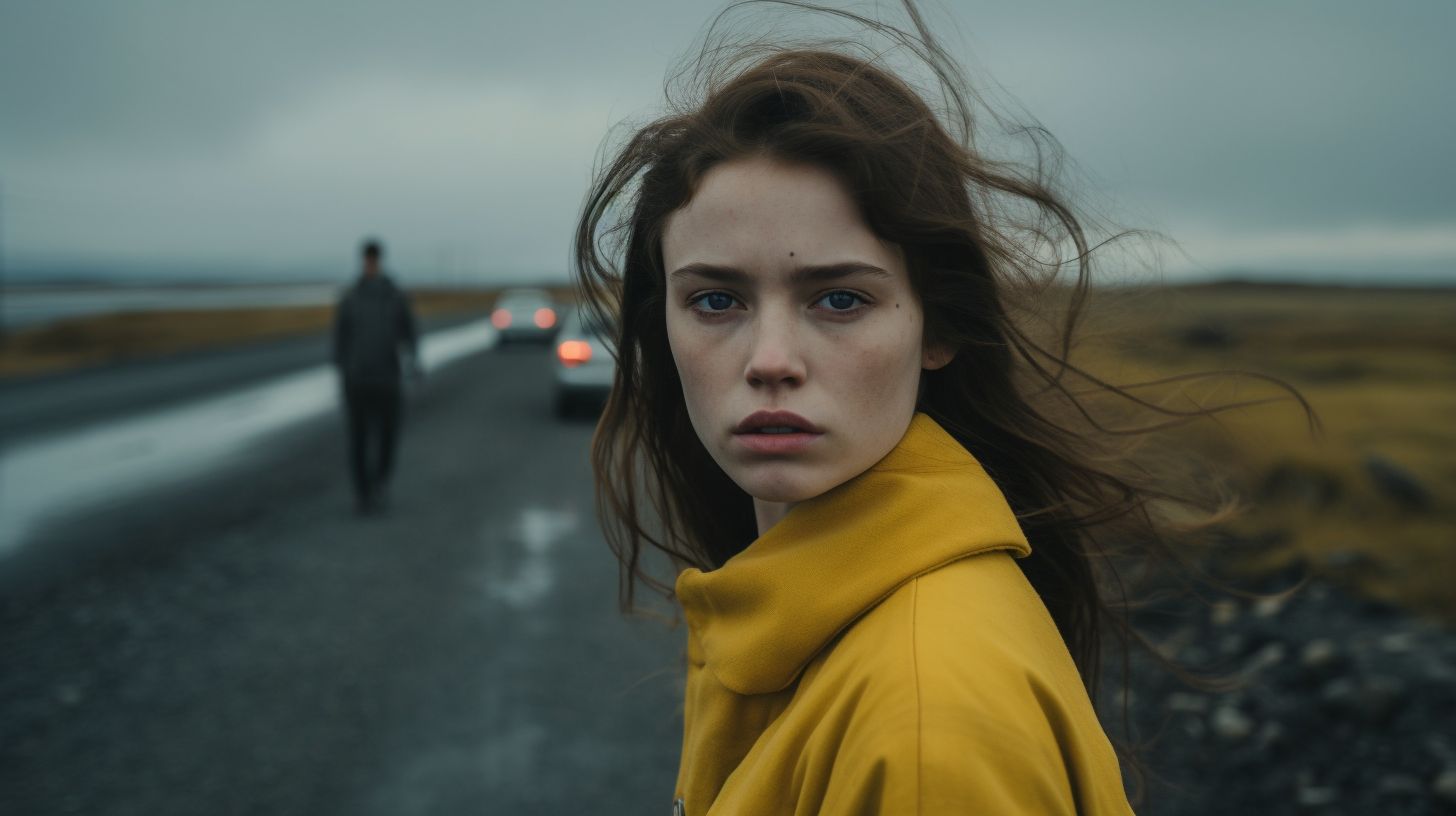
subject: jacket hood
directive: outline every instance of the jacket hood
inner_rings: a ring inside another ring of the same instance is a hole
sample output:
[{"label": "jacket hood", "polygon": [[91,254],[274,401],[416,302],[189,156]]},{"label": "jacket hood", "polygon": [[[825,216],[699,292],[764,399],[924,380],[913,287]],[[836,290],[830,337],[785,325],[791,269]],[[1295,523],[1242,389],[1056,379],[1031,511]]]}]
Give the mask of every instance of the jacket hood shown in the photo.
[{"label": "jacket hood", "polygon": [[958,559],[993,550],[1008,550],[1018,559],[1031,554],[1030,546],[1003,494],[975,458],[928,415],[917,412],[897,447],[867,471],[822,495],[797,504],[778,523],[719,568],[706,573],[693,567],[681,571],[674,586],[702,660],[724,686],[741,694],[763,694],[782,690],[792,683],[808,662],[843,629],[906,581]]}]

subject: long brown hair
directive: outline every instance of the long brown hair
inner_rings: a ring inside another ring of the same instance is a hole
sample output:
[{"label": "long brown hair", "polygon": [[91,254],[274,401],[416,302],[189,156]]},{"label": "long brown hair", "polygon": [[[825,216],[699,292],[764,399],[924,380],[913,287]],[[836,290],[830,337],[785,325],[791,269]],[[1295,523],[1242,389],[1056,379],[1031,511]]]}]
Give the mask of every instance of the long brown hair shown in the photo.
[{"label": "long brown hair", "polygon": [[[607,540],[619,559],[622,607],[632,610],[637,580],[670,597],[673,589],[643,568],[645,547],[663,551],[678,566],[716,569],[758,537],[750,498],[715,463],[690,425],[666,331],[661,233],[670,214],[687,204],[705,173],[720,162],[755,155],[815,164],[836,174],[855,198],[868,225],[880,238],[901,247],[925,316],[925,341],[957,350],[952,363],[923,375],[918,404],[980,461],[1004,493],[1032,545],[1032,555],[1017,562],[1050,611],[1094,701],[1099,681],[1102,631],[1110,625],[1120,638],[1126,668],[1128,637],[1149,645],[1129,627],[1112,557],[1130,555],[1183,561],[1171,542],[1194,527],[1175,525],[1155,509],[1161,503],[1196,508],[1207,521],[1228,508],[1223,496],[1178,496],[1126,451],[1139,434],[1231,407],[1172,409],[1137,394],[1139,384],[1116,386],[1071,363],[1071,351],[1099,249],[1065,195],[1056,190],[1057,144],[1039,129],[1026,129],[1038,160],[1019,164],[991,159],[976,147],[972,97],[959,68],[932,38],[916,8],[905,3],[913,33],[845,12],[808,6],[886,32],[933,70],[944,104],[938,113],[904,80],[849,44],[812,48],[755,44],[732,50],[705,48],[694,76],[706,78],[699,97],[639,129],[601,169],[584,205],[575,240],[576,271],[583,299],[616,332],[617,377],[592,444],[598,507]],[[1128,426],[1125,419],[1139,411],[1157,415],[1154,422]]]}]

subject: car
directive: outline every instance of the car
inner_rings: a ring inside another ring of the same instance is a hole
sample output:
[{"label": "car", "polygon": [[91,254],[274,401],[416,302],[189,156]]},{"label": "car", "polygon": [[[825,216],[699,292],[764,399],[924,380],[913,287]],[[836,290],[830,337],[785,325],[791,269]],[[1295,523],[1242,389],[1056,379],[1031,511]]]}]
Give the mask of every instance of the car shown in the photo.
[{"label": "car", "polygon": [[553,404],[555,414],[562,418],[570,417],[589,408],[595,413],[604,403],[614,383],[616,365],[612,350],[612,332],[585,309],[572,308],[567,312],[555,341],[555,390]]},{"label": "car", "polygon": [[504,344],[522,341],[541,343],[549,343],[554,336],[558,327],[558,310],[550,294],[542,289],[510,289],[501,293],[498,297],[490,318],[492,325],[499,331],[499,344]]}]

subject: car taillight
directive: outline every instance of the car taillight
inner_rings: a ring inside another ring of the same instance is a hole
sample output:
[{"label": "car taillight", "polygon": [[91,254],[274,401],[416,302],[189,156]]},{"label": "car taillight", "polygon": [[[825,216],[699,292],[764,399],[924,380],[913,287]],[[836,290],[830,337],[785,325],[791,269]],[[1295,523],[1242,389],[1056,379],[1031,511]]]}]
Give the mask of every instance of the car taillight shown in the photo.
[{"label": "car taillight", "polygon": [[537,310],[534,314],[534,321],[536,326],[542,329],[548,329],[555,325],[556,321],[556,315],[553,309],[543,307]]},{"label": "car taillight", "polygon": [[501,308],[494,311],[491,316],[491,321],[494,327],[502,330],[507,328],[511,325],[512,319],[511,313],[506,309]]},{"label": "car taillight", "polygon": [[592,353],[590,344],[586,341],[574,340],[568,340],[559,344],[557,351],[561,363],[568,368],[572,368],[589,361]]}]

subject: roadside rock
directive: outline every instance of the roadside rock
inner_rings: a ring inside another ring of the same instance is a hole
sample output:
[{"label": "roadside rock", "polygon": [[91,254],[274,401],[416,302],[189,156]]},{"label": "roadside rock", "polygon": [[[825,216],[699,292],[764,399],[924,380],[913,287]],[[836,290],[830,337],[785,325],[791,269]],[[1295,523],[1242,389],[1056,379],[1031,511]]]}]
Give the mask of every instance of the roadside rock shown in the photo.
[{"label": "roadside rock", "polygon": [[1181,333],[1180,338],[1183,345],[1190,348],[1213,349],[1224,349],[1229,348],[1237,344],[1237,338],[1231,329],[1225,325],[1213,323],[1199,323],[1186,327]]},{"label": "roadside rock", "polygon": [[1234,706],[1226,705],[1215,710],[1211,719],[1211,725],[1215,734],[1226,741],[1240,741],[1246,739],[1253,731],[1254,723]]},{"label": "roadside rock", "polygon": [[1432,501],[1431,494],[1415,475],[1389,459],[1378,454],[1372,453],[1364,457],[1363,464],[1367,474],[1381,494],[1407,509],[1416,510],[1428,509]]},{"label": "roadside rock", "polygon": [[1432,792],[1437,799],[1449,805],[1456,805],[1456,766],[1442,771],[1433,782],[1431,788]]},{"label": "roadside rock", "polygon": [[1308,642],[1301,651],[1300,664],[1311,678],[1320,678],[1327,677],[1341,666],[1343,662],[1343,656],[1333,640],[1328,638],[1321,638]]},{"label": "roadside rock", "polygon": [[[1189,672],[1224,684],[1205,688],[1185,684],[1140,652],[1132,652],[1133,687],[1142,703],[1132,708],[1134,735],[1152,743],[1139,755],[1149,774],[1147,796],[1136,809],[1140,816],[1222,816],[1229,813],[1286,814],[1456,814],[1456,736],[1449,730],[1456,717],[1456,633],[1436,623],[1415,619],[1388,604],[1357,597],[1317,577],[1298,592],[1279,601],[1168,602],[1168,606],[1133,622]],[[1102,718],[1109,735],[1127,743],[1127,735],[1111,717]],[[1109,711],[1114,692],[1103,691],[1099,710]],[[1285,584],[1245,586],[1260,592],[1278,591]],[[1351,564],[1369,557],[1352,552]]]}]

